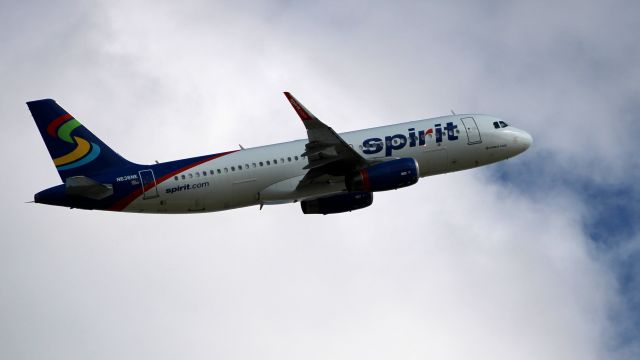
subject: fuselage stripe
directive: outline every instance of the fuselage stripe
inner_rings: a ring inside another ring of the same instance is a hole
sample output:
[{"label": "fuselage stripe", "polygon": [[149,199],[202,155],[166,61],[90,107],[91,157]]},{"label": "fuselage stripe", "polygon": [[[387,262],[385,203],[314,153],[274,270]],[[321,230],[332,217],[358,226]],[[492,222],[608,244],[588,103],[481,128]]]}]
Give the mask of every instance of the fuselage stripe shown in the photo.
[{"label": "fuselage stripe", "polygon": [[[137,198],[145,192],[154,186],[153,184],[147,184],[144,188],[140,187],[133,191],[110,207],[108,210],[117,211],[121,211],[125,208]],[[193,163],[168,173],[161,177],[156,180],[156,186],[178,174],[201,164],[238,151],[239,150],[235,150],[218,154],[213,156]]]}]

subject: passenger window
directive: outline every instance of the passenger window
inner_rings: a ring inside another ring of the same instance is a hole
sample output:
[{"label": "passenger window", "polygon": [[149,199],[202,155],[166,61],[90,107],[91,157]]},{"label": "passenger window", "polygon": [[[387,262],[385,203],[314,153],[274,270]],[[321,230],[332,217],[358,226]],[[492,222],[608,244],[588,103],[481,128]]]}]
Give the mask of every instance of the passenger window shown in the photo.
[{"label": "passenger window", "polygon": [[184,174],[182,176],[181,174],[181,179],[184,180],[186,179],[184,178],[186,178]]},{"label": "passenger window", "polygon": [[235,172],[235,168],[233,165],[231,168],[232,173],[234,170]]},{"label": "passenger window", "polygon": [[298,161],[299,160],[298,156],[294,156],[295,161]]},{"label": "passenger window", "polygon": [[210,175],[214,175],[214,170],[210,170]]},{"label": "passenger window", "polygon": [[277,159],[274,159],[273,162],[275,164],[277,164]]},{"label": "passenger window", "polygon": [[259,162],[259,166],[262,167],[263,166],[263,162],[261,162],[263,161]]},{"label": "passenger window", "polygon": [[249,169],[249,165],[247,164],[245,164],[245,169]]},{"label": "passenger window", "polygon": [[501,127],[503,128],[508,126],[508,124],[507,124],[503,121],[501,121],[499,122]]},{"label": "passenger window", "polygon": [[193,174],[191,173],[189,173],[188,176],[190,179],[193,178]]},{"label": "passenger window", "polygon": [[202,174],[204,175],[202,176],[204,176],[208,175],[207,174],[206,170],[205,172],[204,170]]},{"label": "passenger window", "polygon": [[270,161],[268,159],[266,162],[267,167],[268,166],[270,165]]},{"label": "passenger window", "polygon": [[224,170],[225,173],[228,173],[228,168],[225,167]]},{"label": "passenger window", "polygon": [[178,180],[178,176],[175,176],[174,179],[176,182]]},{"label": "passenger window", "polygon": [[280,162],[284,164],[285,161],[284,158],[279,159],[282,161]]},{"label": "passenger window", "polygon": [[256,168],[256,163],[252,163],[253,168]]},{"label": "passenger window", "polygon": [[494,129],[495,128],[497,129],[500,128],[500,126],[498,122],[493,122]]},{"label": "passenger window", "polygon": [[242,170],[242,165],[238,165],[238,170]]},{"label": "passenger window", "polygon": [[289,163],[290,162],[292,161],[292,158],[290,157],[287,158]]}]

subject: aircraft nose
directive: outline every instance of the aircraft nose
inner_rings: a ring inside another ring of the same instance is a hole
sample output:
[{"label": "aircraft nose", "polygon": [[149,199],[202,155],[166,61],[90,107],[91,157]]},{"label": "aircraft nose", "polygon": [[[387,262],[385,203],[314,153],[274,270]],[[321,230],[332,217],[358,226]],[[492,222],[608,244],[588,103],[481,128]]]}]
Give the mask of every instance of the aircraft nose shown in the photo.
[{"label": "aircraft nose", "polygon": [[533,140],[531,135],[525,131],[517,129],[519,130],[514,134],[513,141],[513,145],[518,151],[518,153],[521,153],[528,149],[532,144]]}]

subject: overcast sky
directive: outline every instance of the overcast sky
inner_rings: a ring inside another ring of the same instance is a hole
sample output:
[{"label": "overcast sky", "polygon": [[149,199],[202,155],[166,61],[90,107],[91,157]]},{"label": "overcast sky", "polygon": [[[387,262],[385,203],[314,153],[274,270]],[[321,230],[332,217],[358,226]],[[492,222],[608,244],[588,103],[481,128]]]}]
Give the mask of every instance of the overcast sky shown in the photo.
[{"label": "overcast sky", "polygon": [[[364,1],[167,2],[155,1],[3,1],[0,5],[0,114],[3,136],[0,154],[3,164],[0,239],[0,359],[471,359],[636,359],[640,357],[640,166],[638,141],[640,102],[640,7],[636,1],[460,1],[386,2]],[[532,133],[535,144],[524,154],[495,166],[422,179],[413,187],[375,195],[374,205],[358,212],[328,216],[304,216],[297,205],[257,207],[209,214],[160,216],[73,210],[26,203],[35,193],[60,181],[24,102],[52,97],[98,136],[132,162],[149,163],[278,142],[305,137],[305,131],[281,91],[289,91],[337,132],[443,115],[450,111],[492,114]]]}]

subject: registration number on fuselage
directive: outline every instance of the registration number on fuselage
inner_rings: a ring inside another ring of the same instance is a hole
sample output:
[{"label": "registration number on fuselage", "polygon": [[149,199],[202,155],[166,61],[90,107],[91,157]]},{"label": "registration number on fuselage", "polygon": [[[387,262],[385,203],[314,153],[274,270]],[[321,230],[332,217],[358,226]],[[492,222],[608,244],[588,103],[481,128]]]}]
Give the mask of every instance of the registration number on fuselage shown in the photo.
[{"label": "registration number on fuselage", "polygon": [[117,177],[116,180],[118,182],[133,180],[137,180],[138,179],[138,175],[134,174],[130,174],[132,175],[128,175]]}]

